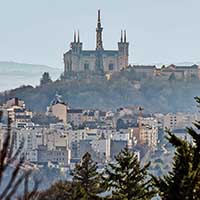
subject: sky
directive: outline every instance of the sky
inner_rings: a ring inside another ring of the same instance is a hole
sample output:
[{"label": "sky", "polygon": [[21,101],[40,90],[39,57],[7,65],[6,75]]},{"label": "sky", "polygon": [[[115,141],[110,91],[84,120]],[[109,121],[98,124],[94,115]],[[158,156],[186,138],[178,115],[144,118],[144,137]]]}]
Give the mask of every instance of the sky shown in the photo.
[{"label": "sky", "polygon": [[0,0],[0,61],[11,61],[24,63],[41,64],[59,68],[63,68],[63,53],[69,49],[69,45],[73,38],[73,31],[79,29],[84,49],[95,49],[95,31],[97,19],[97,10],[101,9],[103,32],[104,49],[116,49],[120,36],[121,29],[127,29],[127,38],[130,43],[130,63],[145,64],[163,63],[192,62],[196,63],[200,61],[200,25],[199,16],[200,0],[100,0],[10,0]]}]

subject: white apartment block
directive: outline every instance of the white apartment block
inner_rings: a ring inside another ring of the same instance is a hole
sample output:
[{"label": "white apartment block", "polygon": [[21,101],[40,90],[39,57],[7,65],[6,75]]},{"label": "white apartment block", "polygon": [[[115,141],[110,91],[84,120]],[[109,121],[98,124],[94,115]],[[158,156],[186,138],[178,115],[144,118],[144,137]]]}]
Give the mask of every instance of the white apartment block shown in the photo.
[{"label": "white apartment block", "polygon": [[91,147],[96,154],[100,157],[105,159],[107,161],[111,160],[110,159],[110,154],[111,148],[110,150],[111,146],[110,139],[100,139],[98,140],[92,140],[91,145]]},{"label": "white apartment block", "polygon": [[168,114],[164,116],[163,123],[163,128],[165,129],[167,128],[171,130],[172,131],[178,129],[185,129],[187,127],[194,127],[193,123],[197,120],[199,120],[200,118],[200,117],[199,113],[189,114],[191,113],[175,113],[177,114],[168,113]]},{"label": "white apartment block", "polygon": [[16,151],[20,148],[22,148],[20,154],[24,156],[26,160],[28,160],[32,162],[59,162],[64,164],[62,165],[68,165],[71,156],[70,153],[71,153],[68,147],[68,139],[67,134],[64,130],[44,128],[34,127],[36,128],[13,129],[12,131],[12,135],[14,139],[14,151]]}]

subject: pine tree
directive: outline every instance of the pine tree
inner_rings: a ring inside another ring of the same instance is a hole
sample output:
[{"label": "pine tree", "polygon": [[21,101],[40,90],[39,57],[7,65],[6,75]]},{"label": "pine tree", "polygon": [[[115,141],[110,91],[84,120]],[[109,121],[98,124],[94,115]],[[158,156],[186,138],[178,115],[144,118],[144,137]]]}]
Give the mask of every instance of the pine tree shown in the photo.
[{"label": "pine tree", "polygon": [[[20,154],[23,147],[23,140],[19,147],[14,153],[14,138],[12,134],[12,121],[8,114],[7,123],[7,132],[2,135],[3,141],[1,141],[2,143],[0,150],[0,199],[3,200],[17,199],[21,200],[21,199],[25,200],[30,199],[36,199],[37,195],[37,191],[40,181],[36,179],[31,183],[32,187],[31,191],[29,190],[30,184],[30,178],[32,178],[32,170],[26,169],[28,170],[22,170],[22,168],[21,168],[24,163],[24,159],[22,158],[19,159]],[[0,123],[3,117],[3,112],[4,111],[0,110]],[[20,189],[24,190],[24,192],[19,196],[17,193]],[[9,166],[15,166],[14,168]]]},{"label": "pine tree", "polygon": [[81,163],[76,165],[75,169],[72,174],[74,178],[73,179],[73,180],[76,184],[75,190],[76,190],[80,200],[93,200],[100,199],[98,196],[99,193],[103,192],[101,188],[101,177],[99,173],[97,171],[97,167],[96,162],[95,164],[91,158],[91,154],[87,153],[82,157],[82,159]]},{"label": "pine tree", "polygon": [[44,72],[41,79],[40,80],[40,85],[44,85],[52,82],[51,78],[48,72]]},{"label": "pine tree", "polygon": [[71,198],[69,198],[70,194],[69,194],[72,188],[71,183],[66,182],[62,181],[57,181],[59,182],[54,183],[51,187],[44,191],[41,191],[38,196],[38,200],[67,200]]},{"label": "pine tree", "polygon": [[143,167],[140,166],[140,162],[138,161],[138,157],[134,153],[129,151],[128,148],[126,148],[120,152],[116,157],[116,163],[112,164],[109,164],[107,168],[106,167],[105,180],[108,189],[112,190],[112,195],[111,199],[130,200],[146,200],[150,199],[154,196],[155,192],[151,187],[150,181],[151,183],[151,181],[148,177],[147,168],[149,167],[150,163],[147,164]]},{"label": "pine tree", "polygon": [[63,181],[59,181],[55,183],[51,186],[51,187],[43,191],[38,192],[38,196],[37,200],[75,200],[80,199],[79,192],[80,191],[75,190],[76,186],[77,185],[73,182]]},{"label": "pine tree", "polygon": [[175,81],[176,79],[176,75],[175,77],[174,71],[169,77],[168,81],[169,80],[171,82]]},{"label": "pine tree", "polygon": [[[187,140],[183,139],[177,137],[169,131],[168,132],[169,136],[168,137],[169,142],[175,147],[175,154],[173,160],[173,166],[172,170],[168,174],[161,178],[153,177],[155,186],[159,188],[160,197],[164,200],[200,200],[200,135],[192,128],[187,129],[188,134],[192,137],[193,143],[188,142]],[[197,129],[200,130],[200,122],[193,123]],[[200,99],[198,97],[196,102],[200,103]]]}]

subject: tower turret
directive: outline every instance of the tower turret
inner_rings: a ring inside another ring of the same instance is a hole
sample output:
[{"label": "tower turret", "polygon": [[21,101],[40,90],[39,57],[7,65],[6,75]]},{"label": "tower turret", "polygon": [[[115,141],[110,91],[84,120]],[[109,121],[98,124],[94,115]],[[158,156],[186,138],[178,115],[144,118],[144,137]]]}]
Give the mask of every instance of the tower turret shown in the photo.
[{"label": "tower turret", "polygon": [[125,55],[128,56],[129,56],[129,42],[127,42],[126,37],[126,30],[124,30],[124,47]]},{"label": "tower turret", "polygon": [[126,30],[122,31],[121,29],[121,35],[120,42],[118,42],[118,46],[119,54],[120,58],[121,68],[127,67],[128,65],[129,48],[129,42],[128,44],[127,39]]},{"label": "tower turret", "polygon": [[124,30],[124,43],[126,43],[126,30]]},{"label": "tower turret", "polygon": [[120,42],[123,43],[123,31],[121,29],[121,35]]},{"label": "tower turret", "polygon": [[73,54],[80,54],[82,50],[82,42],[80,42],[80,38],[79,31],[78,32],[78,36],[76,35],[76,31],[74,31],[74,40],[75,41],[71,42],[71,49]]},{"label": "tower turret", "polygon": [[76,43],[76,31],[74,31],[74,43]]}]

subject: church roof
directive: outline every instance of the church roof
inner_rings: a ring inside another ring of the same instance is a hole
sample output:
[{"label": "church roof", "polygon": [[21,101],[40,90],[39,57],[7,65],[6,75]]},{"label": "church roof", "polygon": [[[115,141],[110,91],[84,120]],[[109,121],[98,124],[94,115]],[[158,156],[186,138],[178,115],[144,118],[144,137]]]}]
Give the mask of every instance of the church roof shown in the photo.
[{"label": "church roof", "polygon": [[198,65],[186,66],[178,66],[171,64],[173,65],[170,65],[162,69],[162,71],[181,71],[194,69],[198,69]]},{"label": "church roof", "polygon": [[[111,56],[115,56],[118,55],[118,50],[103,50],[103,55]],[[82,56],[89,56],[94,55],[95,57],[96,54],[96,50],[82,50],[81,53]],[[73,52],[70,50],[68,51],[63,55],[70,54]]]},{"label": "church roof", "polygon": [[114,55],[118,54],[118,50],[105,50],[104,53],[105,54],[109,56],[116,56]]},{"label": "church roof", "polygon": [[95,55],[96,51],[94,50],[84,50],[80,52],[82,53],[81,54],[85,56]]},{"label": "church roof", "polygon": [[154,65],[133,65],[133,69],[154,69],[157,67]]},{"label": "church roof", "polygon": [[[118,50],[104,50],[103,53],[103,55],[112,56],[114,56],[118,54]],[[83,50],[81,53],[81,55],[86,56],[95,55],[96,54],[96,50]]]},{"label": "church roof", "polygon": [[83,112],[83,110],[81,109],[69,109],[67,112],[71,114],[79,114]]},{"label": "church roof", "polygon": [[62,100],[62,96],[57,94],[56,94],[54,98],[51,102],[50,105],[52,106],[57,104],[61,104],[66,105],[64,101]]}]

